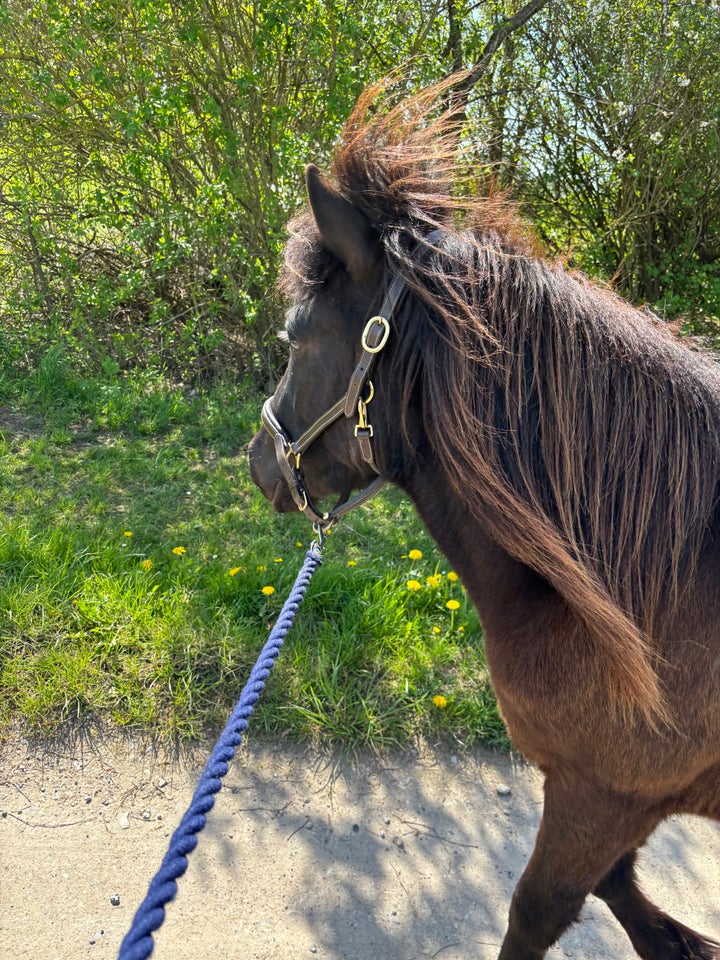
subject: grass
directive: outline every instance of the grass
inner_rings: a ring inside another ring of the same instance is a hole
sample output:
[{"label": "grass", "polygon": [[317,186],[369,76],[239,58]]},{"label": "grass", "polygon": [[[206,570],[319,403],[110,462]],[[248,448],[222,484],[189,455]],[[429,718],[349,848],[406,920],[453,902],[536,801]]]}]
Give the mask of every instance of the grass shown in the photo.
[{"label": "grass", "polygon": [[[277,516],[250,481],[243,449],[257,427],[260,399],[246,387],[222,383],[205,392],[187,392],[146,371],[123,377],[110,365],[93,377],[77,376],[59,348],[50,349],[35,367],[19,373],[7,360],[0,378],[0,737],[20,724],[32,733],[57,734],[67,722],[95,720],[142,728],[168,739],[195,738],[224,724],[300,566],[312,532],[303,516]],[[460,584],[423,530],[410,503],[392,490],[349,518],[329,538],[323,567],[318,571],[253,720],[253,729],[356,746],[398,744],[422,735],[505,743],[505,735],[489,685],[479,624]]]}]

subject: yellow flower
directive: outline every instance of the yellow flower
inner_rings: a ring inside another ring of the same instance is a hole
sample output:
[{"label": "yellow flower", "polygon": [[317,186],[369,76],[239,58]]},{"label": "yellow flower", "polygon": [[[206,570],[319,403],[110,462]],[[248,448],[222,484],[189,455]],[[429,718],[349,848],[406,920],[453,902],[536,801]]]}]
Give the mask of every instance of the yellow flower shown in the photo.
[{"label": "yellow flower", "polygon": [[433,698],[433,702],[434,706],[440,709],[445,709],[447,706],[447,700],[444,696],[440,695],[435,695]]},{"label": "yellow flower", "polygon": [[357,561],[355,560],[348,560],[347,562],[347,566],[352,567],[357,565]]},{"label": "yellow flower", "polygon": [[148,558],[140,562],[140,565],[143,570],[148,571],[152,568],[153,564],[152,560]]},{"label": "yellow flower", "polygon": [[123,534],[124,537],[129,538],[133,536],[133,535],[132,531],[124,531]]},{"label": "yellow flower", "polygon": [[273,558],[273,560],[274,563],[281,563],[283,562],[283,558],[281,557],[277,557]]},{"label": "yellow flower", "polygon": [[234,568],[230,568],[228,572],[229,576],[233,577],[238,573],[240,572],[241,568],[239,567],[232,567]]},{"label": "yellow flower", "polygon": [[454,599],[449,599],[446,604],[447,609],[454,611],[460,608],[460,602]]},{"label": "yellow flower", "polygon": [[457,574],[453,571],[449,571],[447,574],[448,581],[449,580],[453,582],[458,580],[459,579]]},{"label": "yellow flower", "polygon": [[185,554],[187,552],[185,547],[183,546],[177,546],[172,549],[172,553],[176,555],[181,556]]},{"label": "yellow flower", "polygon": [[257,572],[264,572],[266,571],[266,567],[264,565],[260,564],[256,567]]},{"label": "yellow flower", "polygon": [[418,560],[422,559],[423,555],[421,550],[416,549],[411,549],[408,554],[409,559],[414,560]]},{"label": "yellow flower", "polygon": [[426,578],[426,582],[429,586],[433,588],[437,588],[440,584],[441,579],[439,575],[431,575]]},{"label": "yellow flower", "polygon": [[432,631],[434,635],[435,634],[439,634],[441,631],[439,627],[438,626],[434,626]]},{"label": "yellow flower", "polygon": [[261,591],[264,595],[269,596],[275,592],[275,588],[271,585],[263,586]]},{"label": "yellow flower", "polygon": [[406,585],[408,590],[412,591],[416,591],[421,589],[421,585],[419,581],[412,579],[407,581]]},{"label": "yellow flower", "polygon": [[303,544],[301,541],[297,541],[296,543],[296,547],[301,548],[302,548]]}]

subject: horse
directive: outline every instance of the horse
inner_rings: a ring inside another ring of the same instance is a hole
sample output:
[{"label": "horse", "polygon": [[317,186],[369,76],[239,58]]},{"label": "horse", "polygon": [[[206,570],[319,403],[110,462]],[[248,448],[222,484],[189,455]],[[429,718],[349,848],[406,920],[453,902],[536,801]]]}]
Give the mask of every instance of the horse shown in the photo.
[{"label": "horse", "polygon": [[[499,960],[538,960],[577,917],[589,894],[604,899],[644,960],[720,960],[719,943],[688,928],[645,898],[636,878],[636,854],[658,823],[674,813],[720,818],[720,373],[710,355],[610,289],[544,254],[514,202],[490,182],[473,181],[447,90],[435,88],[400,103],[384,103],[374,87],[360,96],[335,148],[327,175],[311,164],[306,169],[307,207],[290,223],[279,284],[288,306],[283,334],[289,345],[288,367],[263,410],[263,425],[249,446],[250,475],[277,511],[303,510],[321,529],[388,482],[405,491],[478,609],[493,687],[513,744],[544,773],[544,806],[533,854],[513,893]],[[337,508],[322,512],[320,501],[340,497]]]}]

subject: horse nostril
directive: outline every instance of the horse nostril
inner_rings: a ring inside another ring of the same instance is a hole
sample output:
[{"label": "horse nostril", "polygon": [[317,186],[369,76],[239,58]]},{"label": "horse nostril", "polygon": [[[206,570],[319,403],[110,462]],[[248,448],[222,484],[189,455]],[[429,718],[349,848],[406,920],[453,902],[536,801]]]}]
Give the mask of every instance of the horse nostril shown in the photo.
[{"label": "horse nostril", "polygon": [[264,495],[271,499],[268,490],[272,489],[274,483],[278,483],[277,466],[273,450],[269,454],[263,439],[262,430],[250,443],[248,451],[248,462],[250,475],[254,484],[260,488]]}]

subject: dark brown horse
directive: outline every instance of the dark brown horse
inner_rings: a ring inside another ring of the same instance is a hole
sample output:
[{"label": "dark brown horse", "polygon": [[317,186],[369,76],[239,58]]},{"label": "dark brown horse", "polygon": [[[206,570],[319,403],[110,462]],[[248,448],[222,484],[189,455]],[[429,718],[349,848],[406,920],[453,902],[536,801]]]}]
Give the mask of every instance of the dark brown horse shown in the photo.
[{"label": "dark brown horse", "polygon": [[[286,323],[291,359],[250,448],[251,475],[277,510],[314,509],[313,500],[362,488],[380,476],[405,490],[479,609],[495,691],[514,743],[546,774],[544,813],[533,856],[514,893],[501,959],[534,960],[543,956],[593,893],[607,902],[643,959],[720,958],[720,948],[653,906],[637,887],[635,855],[659,821],[676,812],[720,818],[720,381],[716,365],[678,341],[654,318],[540,255],[510,204],[497,194],[458,200],[457,132],[450,116],[432,111],[436,91],[395,108],[372,112],[373,91],[364,96],[347,124],[327,181],[313,166],[306,171],[310,208],[292,224],[281,284],[290,304]],[[393,315],[366,323],[380,308]]]}]

